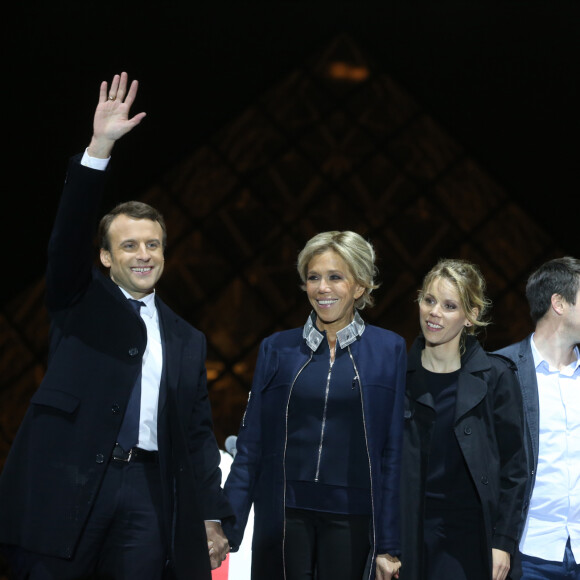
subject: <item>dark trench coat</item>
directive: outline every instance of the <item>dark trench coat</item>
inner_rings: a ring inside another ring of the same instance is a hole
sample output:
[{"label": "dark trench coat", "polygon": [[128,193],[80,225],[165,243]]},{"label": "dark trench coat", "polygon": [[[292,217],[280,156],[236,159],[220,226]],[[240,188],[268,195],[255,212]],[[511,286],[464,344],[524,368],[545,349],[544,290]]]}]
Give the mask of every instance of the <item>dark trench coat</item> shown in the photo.
[{"label": "dark trench coat", "polygon": [[[454,431],[469,473],[474,483],[481,506],[485,530],[481,538],[489,557],[489,576],[491,580],[491,551],[493,547],[512,554],[512,569],[508,578],[520,578],[513,565],[513,557],[516,552],[521,532],[522,513],[527,476],[527,465],[524,447],[524,423],[520,389],[511,363],[502,357],[486,353],[475,338],[468,337],[466,351],[462,357],[456,400]],[[421,352],[424,347],[424,337],[418,337],[409,353],[407,379],[401,491],[402,503],[401,517],[403,542],[401,580],[420,580],[425,578],[422,559],[424,501],[426,479],[430,448],[438,443],[431,440],[435,416],[433,399],[424,381],[420,380]]]}]

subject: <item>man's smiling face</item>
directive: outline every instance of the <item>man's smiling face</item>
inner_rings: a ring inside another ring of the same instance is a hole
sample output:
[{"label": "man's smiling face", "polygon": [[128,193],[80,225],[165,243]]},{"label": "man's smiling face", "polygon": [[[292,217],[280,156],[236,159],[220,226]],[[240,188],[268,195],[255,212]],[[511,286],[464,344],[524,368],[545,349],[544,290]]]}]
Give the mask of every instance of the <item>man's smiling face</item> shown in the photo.
[{"label": "man's smiling face", "polygon": [[101,249],[100,258],[103,265],[110,269],[111,279],[134,298],[139,299],[152,292],[163,271],[164,266],[163,241],[163,231],[161,226],[158,222],[147,219],[135,219],[121,213],[111,222],[108,232],[108,237],[110,250]]}]

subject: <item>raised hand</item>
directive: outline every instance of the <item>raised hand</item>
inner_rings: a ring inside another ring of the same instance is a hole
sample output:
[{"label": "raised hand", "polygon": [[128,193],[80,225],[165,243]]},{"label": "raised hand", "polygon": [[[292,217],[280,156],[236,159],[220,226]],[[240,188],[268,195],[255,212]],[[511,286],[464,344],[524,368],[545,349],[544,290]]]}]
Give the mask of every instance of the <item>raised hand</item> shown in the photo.
[{"label": "raised hand", "polygon": [[129,118],[130,110],[138,90],[138,81],[133,80],[127,92],[128,74],[124,72],[119,75],[115,75],[109,88],[106,81],[101,82],[99,100],[95,113],[93,124],[93,136],[88,149],[89,155],[93,157],[105,158],[109,157],[115,142],[139,124],[146,114],[142,112]]}]

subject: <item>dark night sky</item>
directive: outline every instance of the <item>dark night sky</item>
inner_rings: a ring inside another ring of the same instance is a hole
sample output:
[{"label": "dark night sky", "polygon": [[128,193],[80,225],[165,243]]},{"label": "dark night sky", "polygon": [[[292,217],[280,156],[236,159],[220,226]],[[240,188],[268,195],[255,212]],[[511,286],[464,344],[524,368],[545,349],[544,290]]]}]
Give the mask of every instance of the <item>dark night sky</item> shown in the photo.
[{"label": "dark night sky", "polygon": [[69,156],[83,149],[88,142],[99,83],[124,69],[142,82],[134,111],[147,110],[148,118],[116,148],[111,199],[132,197],[193,151],[197,144],[237,115],[262,92],[324,46],[339,32],[349,33],[369,57],[413,95],[490,174],[552,232],[566,252],[578,255],[575,226],[577,211],[576,180],[579,128],[580,4],[563,0],[503,2],[384,0],[380,3],[358,2],[303,2],[233,3],[166,2],[149,9],[149,3],[55,1],[37,6],[21,3],[5,24],[9,29],[4,56],[4,148],[8,234],[5,239],[3,301],[43,276],[46,243]]}]

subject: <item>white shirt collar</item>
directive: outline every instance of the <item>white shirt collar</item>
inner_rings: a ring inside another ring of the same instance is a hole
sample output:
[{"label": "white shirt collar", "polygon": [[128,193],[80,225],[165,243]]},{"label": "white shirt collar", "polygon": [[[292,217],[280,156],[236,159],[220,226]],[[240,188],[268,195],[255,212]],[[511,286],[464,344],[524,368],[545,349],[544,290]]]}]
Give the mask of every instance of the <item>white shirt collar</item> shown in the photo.
[{"label": "white shirt collar", "polygon": [[538,372],[542,371],[546,373],[549,372],[559,372],[562,374],[572,376],[577,370],[580,365],[580,352],[577,345],[574,349],[576,360],[560,371],[560,370],[551,366],[538,349],[535,343],[534,338],[535,334],[533,334],[530,343],[535,367]]}]

